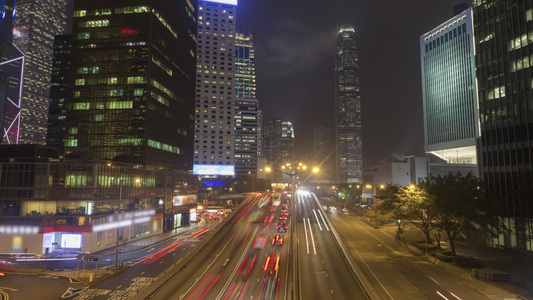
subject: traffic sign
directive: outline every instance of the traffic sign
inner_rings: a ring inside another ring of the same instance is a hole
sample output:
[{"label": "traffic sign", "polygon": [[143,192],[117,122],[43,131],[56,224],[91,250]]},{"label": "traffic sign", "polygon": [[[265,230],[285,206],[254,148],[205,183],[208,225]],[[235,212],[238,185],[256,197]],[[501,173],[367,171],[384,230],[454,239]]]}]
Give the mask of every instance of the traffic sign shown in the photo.
[{"label": "traffic sign", "polygon": [[99,257],[97,256],[85,255],[84,257],[83,255],[83,260],[86,261],[98,262],[99,261]]},{"label": "traffic sign", "polygon": [[76,257],[77,260],[81,260],[83,256],[80,254],[79,253]]}]

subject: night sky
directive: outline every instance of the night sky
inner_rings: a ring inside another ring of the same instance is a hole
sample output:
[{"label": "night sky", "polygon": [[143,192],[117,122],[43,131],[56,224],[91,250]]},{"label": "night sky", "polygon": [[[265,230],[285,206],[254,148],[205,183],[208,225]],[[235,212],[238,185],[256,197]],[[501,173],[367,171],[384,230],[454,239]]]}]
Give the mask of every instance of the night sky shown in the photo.
[{"label": "night sky", "polygon": [[420,36],[453,17],[453,4],[457,0],[329,0],[325,1],[309,0],[239,0],[237,22],[240,31],[250,31],[254,37],[258,97],[265,119],[278,117],[292,122],[295,128],[297,160],[308,160],[312,154],[313,129],[320,126],[326,126],[334,132],[335,78],[335,58],[337,33],[341,26],[349,25],[355,28],[359,46],[361,77],[361,91],[363,122],[363,158],[365,167],[371,165],[391,153],[402,155],[423,155],[423,125],[419,41]]}]

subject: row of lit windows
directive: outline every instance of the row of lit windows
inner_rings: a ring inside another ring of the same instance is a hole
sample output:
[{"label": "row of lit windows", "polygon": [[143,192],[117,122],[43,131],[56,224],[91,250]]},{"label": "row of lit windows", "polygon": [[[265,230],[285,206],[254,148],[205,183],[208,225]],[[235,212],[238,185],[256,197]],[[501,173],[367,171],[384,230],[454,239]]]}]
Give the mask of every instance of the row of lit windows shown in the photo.
[{"label": "row of lit windows", "polygon": [[[118,77],[110,77],[106,78],[100,77],[96,77],[98,78],[81,78],[75,79],[75,85],[77,86],[90,85],[103,85],[101,84],[114,85],[119,84],[119,80]],[[147,80],[145,76],[132,76],[126,78],[126,84],[143,84],[147,83]],[[124,84],[121,81],[120,84]]]},{"label": "row of lit windows", "polygon": [[510,40],[508,43],[508,50],[510,51],[514,50],[519,49],[528,45],[529,44],[533,43],[533,31],[531,31],[523,34],[520,36]]},{"label": "row of lit windows", "polygon": [[173,147],[173,146],[160,142],[149,139],[148,140],[148,146],[156,149],[165,151],[170,152],[176,154],[181,154],[181,149],[177,147]]},{"label": "row of lit windows", "polygon": [[152,62],[158,66],[163,70],[169,75],[172,76],[172,69],[167,66],[164,64],[159,60],[156,57],[152,56]]},{"label": "row of lit windows", "polygon": [[76,110],[87,110],[91,109],[91,105],[93,109],[132,109],[133,107],[133,101],[117,101],[113,102],[100,102],[94,103],[86,102],[81,102],[69,104],[68,103],[69,109]]}]

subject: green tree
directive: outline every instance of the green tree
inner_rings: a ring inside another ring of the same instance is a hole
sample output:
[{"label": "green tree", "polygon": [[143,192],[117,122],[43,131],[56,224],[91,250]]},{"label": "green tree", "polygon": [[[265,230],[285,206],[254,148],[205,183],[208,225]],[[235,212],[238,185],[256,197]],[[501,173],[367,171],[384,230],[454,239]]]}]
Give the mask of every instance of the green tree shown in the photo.
[{"label": "green tree", "polygon": [[426,253],[428,250],[428,246],[430,239],[430,233],[434,225],[432,221],[435,217],[435,210],[433,206],[433,202],[428,194],[426,194],[424,190],[415,185],[411,185],[407,187],[402,187],[395,185],[388,185],[378,197],[380,202],[377,208],[380,212],[387,213],[396,219],[408,222],[422,230],[426,240]]},{"label": "green tree", "polygon": [[435,218],[431,222],[434,227],[445,232],[448,238],[451,252],[456,256],[455,245],[456,237],[464,230],[476,227],[482,227],[489,233],[500,229],[500,219],[498,216],[499,201],[492,197],[487,196],[482,189],[482,183],[480,179],[470,173],[464,176],[460,173],[449,173],[443,176],[434,176],[430,174],[427,178],[420,180],[419,185],[420,189],[427,195],[427,199],[431,201],[430,205]]}]

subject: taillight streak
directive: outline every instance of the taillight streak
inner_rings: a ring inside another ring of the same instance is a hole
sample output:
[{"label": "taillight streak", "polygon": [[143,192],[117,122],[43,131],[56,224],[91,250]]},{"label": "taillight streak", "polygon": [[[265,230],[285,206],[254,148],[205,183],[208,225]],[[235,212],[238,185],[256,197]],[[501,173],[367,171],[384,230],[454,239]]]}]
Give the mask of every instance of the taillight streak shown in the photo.
[{"label": "taillight streak", "polygon": [[202,300],[211,289],[213,286],[218,280],[221,276],[221,274],[217,274],[217,275],[206,288],[202,293],[198,299],[198,300]]},{"label": "taillight streak", "polygon": [[270,256],[268,256],[264,267],[264,271],[265,273],[267,269],[270,261]]},{"label": "taillight streak", "polygon": [[212,275],[213,274],[209,274],[201,283],[193,292],[187,299],[188,300],[192,299],[194,296],[209,279]]},{"label": "taillight streak", "polygon": [[140,263],[142,263],[148,260],[162,252],[171,247],[177,244],[177,243],[178,242],[174,243],[153,254],[144,259],[139,262]]},{"label": "taillight streak", "polygon": [[237,275],[240,274],[240,273],[246,262],[248,257],[246,257],[241,265],[241,266],[238,271],[237,274]]},{"label": "taillight streak", "polygon": [[241,229],[235,238],[232,242],[232,246],[233,245],[235,241],[240,234],[242,230],[242,227]]},{"label": "taillight streak", "polygon": [[251,264],[246,274],[247,276],[249,275],[252,268],[256,259],[255,255],[254,258],[251,263]]},{"label": "taillight streak", "polygon": [[161,257],[167,254],[183,244],[184,243],[181,243],[177,245],[164,253],[150,261],[150,262],[147,263],[150,264],[157,260]]},{"label": "taillight streak", "polygon": [[249,235],[251,231],[251,228],[250,228],[245,238],[246,239],[244,239],[242,244],[244,244],[247,239],[247,238]]}]

